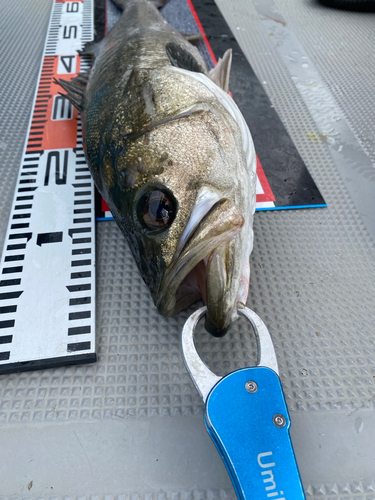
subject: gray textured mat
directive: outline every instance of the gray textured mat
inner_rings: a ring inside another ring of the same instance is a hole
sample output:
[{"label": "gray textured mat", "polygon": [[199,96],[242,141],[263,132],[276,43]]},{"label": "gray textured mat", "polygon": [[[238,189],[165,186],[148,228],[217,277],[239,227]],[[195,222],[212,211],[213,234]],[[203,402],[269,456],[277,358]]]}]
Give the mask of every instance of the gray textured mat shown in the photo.
[{"label": "gray textured mat", "polygon": [[[158,315],[116,224],[108,221],[97,226],[97,327],[100,347],[98,364],[0,376],[0,499],[17,498],[174,499],[216,499],[235,498],[230,482],[213,446],[204,430],[201,401],[184,368],[179,348],[179,331],[189,311],[167,321]],[[246,52],[328,204],[325,210],[258,213],[255,218],[255,236],[249,304],[267,323],[275,343],[286,397],[291,413],[294,442],[308,499],[375,499],[375,426],[374,422],[375,376],[374,292],[375,286],[374,246],[325,143],[315,139],[320,133],[252,4],[237,2],[220,6],[246,46]],[[49,14],[49,1],[29,0],[14,4],[1,0],[0,102],[1,240],[3,240],[35,87]],[[218,374],[249,364],[256,356],[245,322],[238,322],[226,338],[215,340],[201,332],[198,344],[203,357]],[[370,49],[362,34],[369,18],[357,16],[344,21],[352,34],[351,52],[344,55],[355,62],[359,53]],[[279,3],[289,16],[303,16],[301,9],[311,9],[302,31],[297,33],[302,39],[322,21],[308,3],[300,6],[298,1]],[[360,111],[341,100],[351,126],[363,120]],[[353,78],[352,73],[337,70],[332,90]],[[306,47],[327,82],[321,60],[306,43]],[[362,141],[375,155],[369,132],[363,133]],[[322,36],[330,39],[331,26],[327,23]],[[239,14],[245,24],[236,29]]]}]

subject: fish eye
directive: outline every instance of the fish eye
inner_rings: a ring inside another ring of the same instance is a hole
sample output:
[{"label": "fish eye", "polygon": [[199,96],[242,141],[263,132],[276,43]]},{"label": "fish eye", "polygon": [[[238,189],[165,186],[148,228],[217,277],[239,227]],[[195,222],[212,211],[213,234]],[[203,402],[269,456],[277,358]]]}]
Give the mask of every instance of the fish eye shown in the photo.
[{"label": "fish eye", "polygon": [[171,225],[175,217],[177,211],[176,208],[176,203],[172,195],[162,190],[155,190],[144,193],[139,200],[137,204],[137,215],[139,220],[147,229],[154,230],[161,230],[165,229]]}]

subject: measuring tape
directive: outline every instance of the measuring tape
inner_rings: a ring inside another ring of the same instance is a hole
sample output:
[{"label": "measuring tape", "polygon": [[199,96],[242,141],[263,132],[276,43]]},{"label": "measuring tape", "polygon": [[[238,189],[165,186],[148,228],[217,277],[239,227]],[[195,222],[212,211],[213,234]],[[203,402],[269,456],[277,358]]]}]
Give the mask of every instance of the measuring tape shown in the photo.
[{"label": "measuring tape", "polygon": [[4,245],[1,263],[0,290],[0,373],[76,363],[95,361],[95,238],[94,185],[86,163],[82,145],[82,126],[77,112],[67,100],[59,95],[60,87],[53,82],[54,77],[68,80],[89,68],[89,61],[76,53],[88,42],[92,40],[94,31],[93,0],[64,1],[54,0],[34,104]]}]

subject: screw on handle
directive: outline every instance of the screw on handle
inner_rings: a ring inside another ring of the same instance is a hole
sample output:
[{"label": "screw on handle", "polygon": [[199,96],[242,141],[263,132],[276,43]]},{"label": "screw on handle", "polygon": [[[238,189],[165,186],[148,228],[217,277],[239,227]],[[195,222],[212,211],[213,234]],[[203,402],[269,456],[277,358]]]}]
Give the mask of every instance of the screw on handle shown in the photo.
[{"label": "screw on handle", "polygon": [[247,383],[246,381],[245,387],[248,392],[253,393],[257,391],[258,390],[258,386],[257,386],[256,382],[252,381],[248,381]]}]

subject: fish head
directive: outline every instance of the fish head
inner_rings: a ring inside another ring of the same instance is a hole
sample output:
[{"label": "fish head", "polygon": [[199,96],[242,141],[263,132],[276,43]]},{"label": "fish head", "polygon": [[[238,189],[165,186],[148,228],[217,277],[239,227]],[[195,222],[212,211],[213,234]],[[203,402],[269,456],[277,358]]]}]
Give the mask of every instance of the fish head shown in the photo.
[{"label": "fish head", "polygon": [[[202,298],[207,306],[206,329],[215,336],[224,335],[237,311],[237,303],[246,301],[249,273],[249,257],[252,246],[252,217],[255,198],[255,176],[249,174],[249,164],[240,127],[235,118],[204,85],[195,81],[184,81],[184,72],[172,72],[176,80],[155,77],[152,83],[152,96],[147,104],[143,95],[142,122],[129,129],[129,121],[123,123],[114,116],[107,140],[108,146],[103,157],[102,194],[127,239],[143,279],[149,288],[158,311],[168,317],[176,314]],[[173,93],[181,94],[179,88],[184,88],[182,95],[176,95],[176,105],[172,110],[163,108],[163,95]],[[250,153],[251,165],[255,158],[253,149]]]}]

